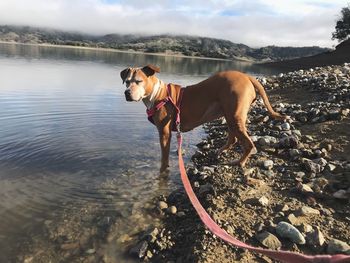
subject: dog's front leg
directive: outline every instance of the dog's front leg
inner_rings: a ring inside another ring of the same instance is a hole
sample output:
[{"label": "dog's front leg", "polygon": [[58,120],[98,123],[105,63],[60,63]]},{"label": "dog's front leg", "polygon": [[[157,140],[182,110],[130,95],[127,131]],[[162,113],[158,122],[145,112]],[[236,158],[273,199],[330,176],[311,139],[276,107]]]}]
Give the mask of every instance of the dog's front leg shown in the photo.
[{"label": "dog's front leg", "polygon": [[169,166],[169,156],[170,148],[171,136],[171,132],[170,123],[158,129],[159,133],[161,150],[161,165],[160,172],[164,172]]}]

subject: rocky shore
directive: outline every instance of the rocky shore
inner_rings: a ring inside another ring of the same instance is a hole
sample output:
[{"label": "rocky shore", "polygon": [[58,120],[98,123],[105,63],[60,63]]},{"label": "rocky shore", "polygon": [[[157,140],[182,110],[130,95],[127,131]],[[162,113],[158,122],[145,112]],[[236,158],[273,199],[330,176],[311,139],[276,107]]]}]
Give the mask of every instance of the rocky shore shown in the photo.
[{"label": "rocky shore", "polygon": [[[265,108],[259,98],[249,112],[248,130],[259,152],[252,156],[245,169],[229,165],[231,161],[240,156],[240,147],[236,146],[220,156],[216,155],[217,149],[225,143],[227,132],[225,120],[220,119],[204,126],[208,137],[198,144],[198,149],[192,158],[193,163],[188,165],[187,170],[193,187],[202,204],[215,221],[230,234],[247,243],[256,246],[294,251],[309,254],[341,253],[350,254],[350,148],[349,144],[350,134],[350,63],[339,66],[330,66],[297,71],[260,79],[274,103],[275,110],[290,116],[290,120],[283,122],[270,119]],[[154,203],[155,214],[164,222],[161,226],[151,226],[140,233],[130,249],[130,255],[143,261],[158,262],[275,262],[267,257],[230,246],[211,234],[200,221],[181,187],[167,196],[160,196]]]}]

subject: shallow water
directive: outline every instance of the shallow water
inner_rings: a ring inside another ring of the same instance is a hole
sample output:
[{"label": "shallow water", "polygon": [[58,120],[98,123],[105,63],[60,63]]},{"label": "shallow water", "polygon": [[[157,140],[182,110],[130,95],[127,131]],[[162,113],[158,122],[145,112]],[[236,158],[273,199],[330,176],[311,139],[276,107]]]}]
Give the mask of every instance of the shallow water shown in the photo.
[{"label": "shallow water", "polygon": [[[30,248],[35,242],[50,244],[48,233],[43,230],[49,223],[59,224],[63,213],[74,215],[87,206],[94,208],[93,214],[118,211],[119,223],[124,226],[116,231],[116,239],[123,234],[136,232],[154,221],[152,217],[145,209],[154,197],[180,186],[176,163],[175,144],[173,139],[171,172],[167,178],[160,178],[158,171],[160,154],[156,129],[145,118],[145,106],[141,103],[127,103],[124,98],[119,72],[127,66],[153,64],[160,66],[162,71],[160,78],[166,82],[174,82],[185,86],[198,82],[214,72],[227,69],[236,69],[256,74],[268,74],[272,72],[253,67],[250,63],[167,57],[76,49],[0,44],[0,219],[0,261],[4,262],[12,260],[19,261],[19,255],[29,253],[36,249]],[[198,128],[184,136],[187,162],[203,134],[202,128]],[[110,261],[121,262],[131,260],[124,256],[125,246],[114,240],[108,247],[108,257]],[[52,249],[60,249],[52,243]]]}]

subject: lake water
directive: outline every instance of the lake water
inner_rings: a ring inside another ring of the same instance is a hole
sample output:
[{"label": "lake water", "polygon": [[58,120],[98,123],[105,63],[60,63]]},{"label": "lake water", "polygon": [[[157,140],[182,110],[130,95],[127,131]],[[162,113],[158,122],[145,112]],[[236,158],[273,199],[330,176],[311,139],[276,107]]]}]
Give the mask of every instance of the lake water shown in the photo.
[{"label": "lake water", "polygon": [[[144,104],[126,102],[119,72],[127,66],[158,65],[162,72],[159,77],[166,82],[178,83],[184,86],[195,83],[218,71],[229,69],[234,69],[255,74],[267,74],[274,73],[245,62],[235,62],[122,53],[89,50],[17,45],[0,43],[0,262],[19,262],[47,258],[55,262],[71,258],[83,260],[89,253],[99,253],[110,262],[133,262],[125,253],[129,240],[125,234],[131,236],[151,224],[157,223],[151,212],[153,198],[181,186],[176,161],[176,145],[173,139],[171,171],[168,176],[160,177],[158,172],[160,155],[157,130],[147,121]],[[200,127],[185,135],[186,160],[188,164],[196,145],[204,135]],[[84,248],[71,253],[67,245],[82,239],[86,232],[90,233]],[[100,222],[106,222],[109,228],[112,224],[113,233],[103,233],[103,227],[96,230],[93,225],[101,226]]]}]

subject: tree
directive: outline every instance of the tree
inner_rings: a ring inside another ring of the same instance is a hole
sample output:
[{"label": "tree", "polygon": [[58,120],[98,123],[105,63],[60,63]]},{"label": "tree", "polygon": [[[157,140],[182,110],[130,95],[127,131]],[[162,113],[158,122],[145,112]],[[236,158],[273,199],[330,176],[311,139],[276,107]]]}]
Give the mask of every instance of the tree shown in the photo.
[{"label": "tree", "polygon": [[339,43],[340,42],[349,38],[350,34],[350,4],[346,7],[342,8],[341,13],[341,17],[336,23],[335,32],[332,33],[332,39],[338,39]]}]

